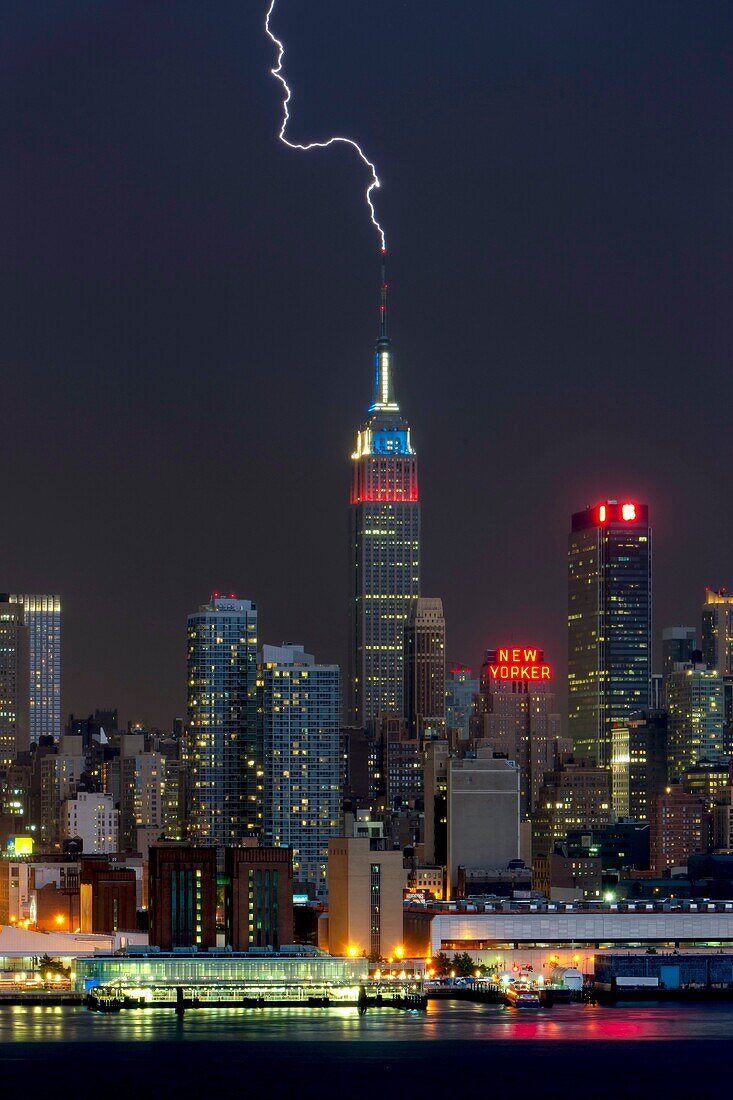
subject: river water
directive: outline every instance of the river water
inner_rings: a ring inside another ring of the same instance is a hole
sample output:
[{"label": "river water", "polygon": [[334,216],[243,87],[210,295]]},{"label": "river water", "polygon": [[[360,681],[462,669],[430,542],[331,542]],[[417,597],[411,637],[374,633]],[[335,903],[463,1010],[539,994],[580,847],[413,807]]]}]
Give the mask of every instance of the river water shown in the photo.
[{"label": "river water", "polygon": [[482,1096],[505,1090],[530,1089],[540,1097],[583,1091],[594,1097],[650,1097],[708,1085],[727,1090],[733,1059],[733,1004],[560,1005],[540,1010],[445,1001],[430,1002],[426,1013],[381,1009],[359,1016],[357,1009],[190,1010],[180,1020],[171,1010],[129,1011],[111,1016],[68,1007],[0,1007],[0,1080],[6,1089],[25,1086],[32,1098],[39,1070],[51,1096],[180,1096],[295,1097],[342,1097],[346,1100],[378,1100],[448,1089]]}]

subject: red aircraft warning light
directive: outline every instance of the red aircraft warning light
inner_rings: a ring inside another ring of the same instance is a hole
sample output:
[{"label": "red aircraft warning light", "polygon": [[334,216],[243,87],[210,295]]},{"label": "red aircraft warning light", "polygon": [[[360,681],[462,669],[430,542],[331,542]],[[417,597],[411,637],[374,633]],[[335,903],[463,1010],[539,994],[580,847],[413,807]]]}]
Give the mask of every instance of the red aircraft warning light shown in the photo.
[{"label": "red aircraft warning light", "polygon": [[600,525],[605,525],[613,520],[629,523],[636,522],[639,518],[639,509],[636,503],[629,501],[620,502],[614,501],[607,501],[597,505],[595,509],[596,522]]}]

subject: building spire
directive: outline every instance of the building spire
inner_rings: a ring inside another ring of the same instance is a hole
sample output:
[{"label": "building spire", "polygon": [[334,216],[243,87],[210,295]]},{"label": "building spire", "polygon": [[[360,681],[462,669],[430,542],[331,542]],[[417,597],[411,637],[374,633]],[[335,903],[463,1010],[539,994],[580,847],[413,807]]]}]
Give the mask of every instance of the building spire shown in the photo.
[{"label": "building spire", "polygon": [[387,296],[388,284],[386,280],[386,249],[382,248],[381,253],[381,280],[380,331],[375,350],[375,386],[373,400],[369,408],[369,412],[399,412],[399,406],[394,395],[391,342],[387,334]]}]

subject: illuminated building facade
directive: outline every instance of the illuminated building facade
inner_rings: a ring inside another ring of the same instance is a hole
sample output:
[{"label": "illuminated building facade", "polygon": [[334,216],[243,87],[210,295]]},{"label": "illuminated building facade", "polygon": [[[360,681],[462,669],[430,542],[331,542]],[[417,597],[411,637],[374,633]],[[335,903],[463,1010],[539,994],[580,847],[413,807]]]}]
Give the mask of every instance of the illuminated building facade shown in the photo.
[{"label": "illuminated building facade", "polygon": [[647,506],[630,502],[607,501],[573,515],[568,554],[568,653],[569,731],[576,751],[606,767],[611,765],[612,726],[635,711],[648,707],[651,676],[651,533]]},{"label": "illuminated building facade", "polygon": [[113,797],[106,794],[78,791],[75,797],[67,800],[62,804],[60,818],[60,834],[62,840],[81,840],[83,854],[111,854],[119,851],[119,810],[115,809]]},{"label": "illuminated building facade", "polygon": [[408,426],[402,415],[394,393],[392,347],[386,331],[386,286],[383,282],[381,328],[375,355],[375,388],[367,422],[358,432],[353,458],[350,509],[349,696],[348,724],[370,727],[382,712],[404,715],[404,629],[413,601],[420,593],[420,511],[417,461]]},{"label": "illuminated building facade", "polygon": [[727,763],[733,758],[729,735],[724,722],[724,679],[721,674],[701,663],[677,664],[667,680],[667,702],[669,731],[668,750],[668,766],[670,779],[680,778],[685,770],[703,760]]},{"label": "illuminated building facade", "polygon": [[11,602],[22,605],[29,636],[30,675],[29,716],[30,742],[37,745],[41,736],[52,736],[57,742],[61,733],[61,604],[59,595],[40,595],[16,594],[9,597]]},{"label": "illuminated building facade", "polygon": [[186,755],[190,778],[187,813],[189,837],[199,844],[236,844],[248,836],[256,836],[262,825],[263,777],[263,757],[257,710],[257,609],[254,603],[231,596],[226,598],[214,593],[210,602],[188,617],[188,723]]},{"label": "illuminated building facade", "polygon": [[405,715],[410,736],[420,741],[444,737],[446,725],[445,628],[442,601],[436,598],[418,598],[413,602],[404,631],[405,693]]},{"label": "illuminated building facade", "polygon": [[10,766],[18,752],[27,751],[29,747],[29,649],[28,629],[24,621],[23,608],[16,603],[10,602],[7,596],[0,596],[0,767],[5,768]]},{"label": "illuminated building facade", "polygon": [[614,813],[620,817],[631,817],[634,821],[645,822],[650,820],[652,800],[662,793],[667,784],[668,730],[668,716],[665,710],[650,709],[636,712],[625,721],[615,724],[612,729],[612,797]]},{"label": "illuminated building facade", "polygon": [[539,795],[537,806],[532,818],[532,856],[552,854],[556,844],[565,841],[569,832],[579,829],[595,830],[605,828],[611,820],[611,772],[607,769],[599,766],[592,760],[571,758],[565,760],[555,769],[547,774]]},{"label": "illuminated building facade", "polygon": [[716,591],[706,590],[705,603],[702,610],[702,634],[701,641],[703,662],[710,668],[714,669],[722,675],[733,675],[733,597],[724,587]]},{"label": "illuminated building facade", "polygon": [[264,646],[260,658],[258,695],[265,765],[264,835],[266,844],[291,848],[293,876],[296,881],[310,887],[313,895],[325,900],[329,838],[338,835],[340,816],[340,673],[337,665],[318,665],[302,646],[291,645],[282,647]]},{"label": "illuminated building facade", "polygon": [[689,855],[708,852],[710,845],[710,817],[704,801],[696,796],[688,793],[677,783],[672,783],[653,801],[650,842],[650,868],[657,876],[662,876],[671,868],[686,865]]},{"label": "illuminated building facade", "polygon": [[329,916],[328,939],[329,950],[333,955],[354,956],[391,957],[401,950],[403,941],[403,894],[406,882],[402,851],[374,850],[370,839],[365,837],[340,837],[329,841],[328,871],[329,879]]}]

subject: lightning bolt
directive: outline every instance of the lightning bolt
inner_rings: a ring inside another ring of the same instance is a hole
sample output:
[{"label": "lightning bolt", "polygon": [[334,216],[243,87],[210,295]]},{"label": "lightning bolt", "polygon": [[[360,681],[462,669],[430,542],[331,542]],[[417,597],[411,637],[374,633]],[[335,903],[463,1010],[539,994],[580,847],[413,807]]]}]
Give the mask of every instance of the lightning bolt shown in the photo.
[{"label": "lightning bolt", "polygon": [[380,237],[382,252],[386,252],[386,239],[384,230],[377,218],[371,192],[381,187],[374,163],[370,161],[356,141],[346,136],[333,136],[324,141],[301,144],[290,141],[285,135],[290,117],[289,104],[292,96],[292,92],[282,73],[285,45],[274,34],[270,27],[270,22],[277,0],[271,0],[265,21],[265,32],[277,49],[277,64],[269,71],[282,85],[284,92],[282,104],[283,112],[283,120],[278,137],[288,148],[306,151],[316,148],[326,148],[335,144],[344,144],[353,148],[371,173],[371,181],[366,189],[365,197],[370,213],[371,220]]}]

